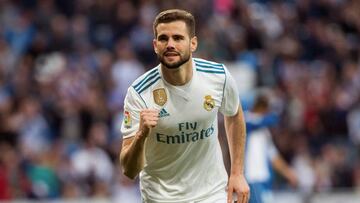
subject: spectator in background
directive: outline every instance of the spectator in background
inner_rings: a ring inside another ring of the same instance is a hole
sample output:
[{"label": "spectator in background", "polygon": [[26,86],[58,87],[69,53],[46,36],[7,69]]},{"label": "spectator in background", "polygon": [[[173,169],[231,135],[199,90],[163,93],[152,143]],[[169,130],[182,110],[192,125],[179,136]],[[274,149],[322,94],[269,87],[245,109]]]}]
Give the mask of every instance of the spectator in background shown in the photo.
[{"label": "spectator in background", "polygon": [[109,130],[105,123],[101,122],[96,122],[91,124],[85,143],[77,150],[71,155],[71,164],[75,177],[80,184],[80,187],[83,191],[82,195],[87,196],[92,196],[105,197],[109,195],[111,190],[110,186],[113,180],[114,174],[114,169],[109,156],[103,148],[106,146]]},{"label": "spectator in background", "polygon": [[2,140],[0,143],[0,200],[11,200],[15,198],[21,198],[25,199],[28,198],[31,192],[31,182],[29,177],[21,163],[21,157],[18,156],[16,147],[11,143],[7,141]]},{"label": "spectator in background", "polygon": [[130,86],[133,81],[142,74],[144,73],[145,69],[143,65],[137,60],[135,53],[132,46],[127,39],[123,38],[116,42],[115,48],[116,56],[115,62],[113,65],[111,74],[114,85],[113,93],[112,94],[110,103],[112,110],[118,112],[122,112],[123,103],[123,99],[125,96],[127,91],[127,87]]},{"label": "spectator in background", "polygon": [[48,124],[42,112],[40,101],[36,97],[32,96],[27,96],[21,100],[19,111],[11,117],[9,124],[14,131],[18,134],[18,142],[23,155],[27,158],[32,158],[32,157],[42,153],[49,149],[49,147],[53,141],[51,132]]}]

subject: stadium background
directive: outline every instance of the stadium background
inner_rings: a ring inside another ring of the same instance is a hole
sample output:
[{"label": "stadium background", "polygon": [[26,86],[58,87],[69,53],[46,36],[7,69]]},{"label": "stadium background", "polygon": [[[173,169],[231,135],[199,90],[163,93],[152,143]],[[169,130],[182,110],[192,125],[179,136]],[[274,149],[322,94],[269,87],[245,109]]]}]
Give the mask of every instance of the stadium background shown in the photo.
[{"label": "stadium background", "polygon": [[[226,63],[238,82],[244,108],[248,108],[257,89],[266,88],[273,92],[272,102],[277,111],[281,113],[281,124],[273,129],[274,140],[281,153],[297,172],[300,180],[299,188],[292,188],[280,177],[275,174],[274,187],[279,202],[359,202],[360,180],[360,0],[205,0],[201,1],[185,0],[172,1],[148,0],[0,0],[0,201],[15,200],[41,200],[45,202],[54,199],[60,202],[67,200],[77,202],[81,199],[130,203],[139,202],[138,185],[122,176],[119,169],[118,155],[121,144],[119,129],[122,117],[123,98],[129,85],[136,77],[158,64],[152,48],[152,20],[159,11],[169,8],[183,8],[193,12],[197,21],[197,34],[200,44],[195,56]],[[226,142],[222,133],[221,141]]]}]

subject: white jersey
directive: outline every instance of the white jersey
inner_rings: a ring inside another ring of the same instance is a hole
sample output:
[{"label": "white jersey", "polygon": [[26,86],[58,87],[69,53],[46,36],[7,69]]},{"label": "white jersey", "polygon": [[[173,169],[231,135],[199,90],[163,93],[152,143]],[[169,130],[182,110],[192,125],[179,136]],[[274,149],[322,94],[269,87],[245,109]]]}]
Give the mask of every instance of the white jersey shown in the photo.
[{"label": "white jersey", "polygon": [[214,195],[222,195],[226,197],[225,189],[227,184],[228,176],[225,169],[218,137],[217,115],[218,111],[227,116],[236,115],[239,105],[239,100],[235,82],[224,65],[200,59],[193,58],[193,77],[185,86],[174,86],[166,82],[163,78],[160,65],[152,69],[136,80],[128,90],[125,100],[125,116],[121,130],[124,138],[134,136],[139,126],[139,114],[142,109],[149,108],[158,109],[160,118],[156,127],[152,129],[145,143],[145,167],[140,173],[140,188],[144,202],[187,202],[203,201],[208,198],[212,199]]},{"label": "white jersey", "polygon": [[[271,162],[279,153],[276,148],[272,140],[271,134],[270,130],[266,127],[261,127],[261,128],[248,132],[246,149],[245,158],[245,176],[247,180],[250,184],[253,183],[268,183],[271,179],[271,175],[272,175],[270,170],[271,166]],[[247,122],[255,122],[263,116],[258,115],[254,113],[247,113],[246,115]]]}]

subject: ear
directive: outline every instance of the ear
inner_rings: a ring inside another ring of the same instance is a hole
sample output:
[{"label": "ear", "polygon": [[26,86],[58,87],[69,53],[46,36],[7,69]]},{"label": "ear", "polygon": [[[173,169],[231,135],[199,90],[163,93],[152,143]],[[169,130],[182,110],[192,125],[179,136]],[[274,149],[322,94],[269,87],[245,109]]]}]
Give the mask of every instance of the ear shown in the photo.
[{"label": "ear", "polygon": [[153,47],[156,54],[158,54],[157,44],[157,40],[155,39],[153,39]]},{"label": "ear", "polygon": [[196,50],[198,45],[198,41],[196,36],[195,36],[191,38],[190,47],[191,52],[197,51]]}]

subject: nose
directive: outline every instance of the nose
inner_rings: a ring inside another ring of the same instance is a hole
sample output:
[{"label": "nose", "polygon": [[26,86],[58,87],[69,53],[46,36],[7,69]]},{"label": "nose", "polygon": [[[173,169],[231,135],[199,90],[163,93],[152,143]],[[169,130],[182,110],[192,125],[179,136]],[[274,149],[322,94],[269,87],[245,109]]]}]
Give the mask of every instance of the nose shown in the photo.
[{"label": "nose", "polygon": [[168,51],[170,48],[170,50],[175,49],[175,45],[174,40],[170,38],[167,43],[166,49],[167,47]]}]

